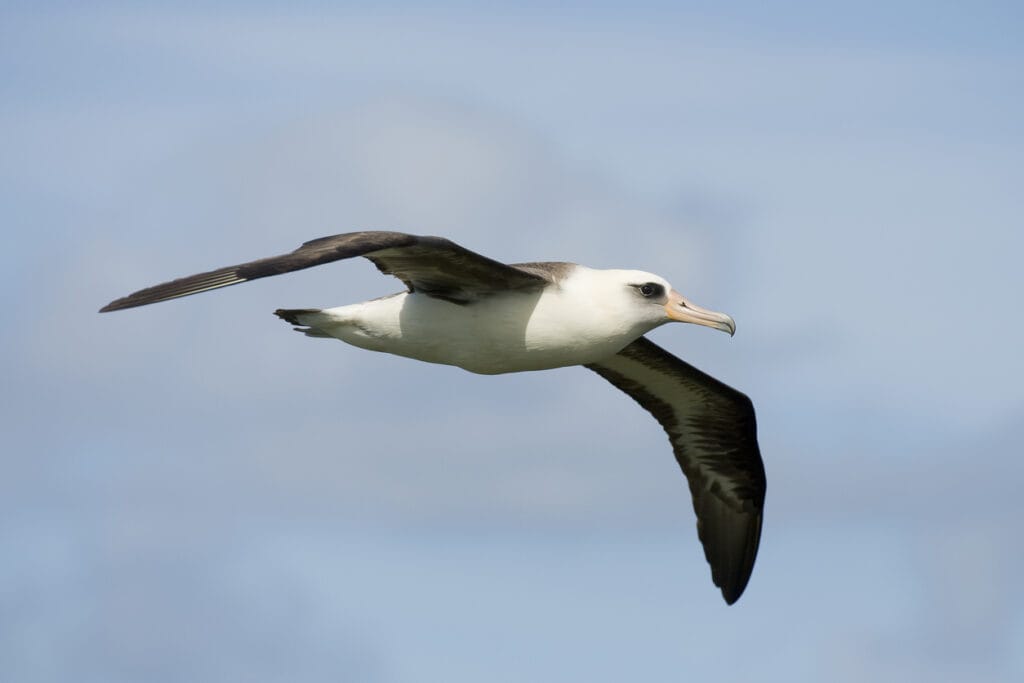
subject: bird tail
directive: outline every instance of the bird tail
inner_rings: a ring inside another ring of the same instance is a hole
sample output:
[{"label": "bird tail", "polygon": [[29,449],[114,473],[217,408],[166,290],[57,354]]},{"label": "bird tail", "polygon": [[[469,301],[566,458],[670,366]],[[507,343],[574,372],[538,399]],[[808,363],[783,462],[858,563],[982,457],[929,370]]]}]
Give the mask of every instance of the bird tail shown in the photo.
[{"label": "bird tail", "polygon": [[322,309],[277,309],[274,312],[278,317],[295,326],[295,330],[301,332],[311,337],[318,337],[329,338],[333,336],[315,327],[322,317]]}]

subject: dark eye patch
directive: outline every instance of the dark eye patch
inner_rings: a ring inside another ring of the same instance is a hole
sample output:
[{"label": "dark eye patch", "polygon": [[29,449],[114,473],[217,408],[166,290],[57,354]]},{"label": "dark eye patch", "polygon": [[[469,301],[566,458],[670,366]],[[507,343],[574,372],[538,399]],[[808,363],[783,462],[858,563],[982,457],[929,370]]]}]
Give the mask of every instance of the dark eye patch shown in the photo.
[{"label": "dark eye patch", "polygon": [[636,286],[641,295],[647,298],[656,298],[664,295],[664,287],[657,283],[645,283]]}]

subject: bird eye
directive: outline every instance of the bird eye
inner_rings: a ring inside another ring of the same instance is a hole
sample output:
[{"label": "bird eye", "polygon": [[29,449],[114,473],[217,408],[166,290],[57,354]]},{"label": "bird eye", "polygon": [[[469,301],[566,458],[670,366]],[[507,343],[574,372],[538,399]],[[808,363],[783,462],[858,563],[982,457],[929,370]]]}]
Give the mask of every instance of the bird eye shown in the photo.
[{"label": "bird eye", "polygon": [[639,286],[638,289],[643,296],[649,298],[662,294],[664,290],[663,290],[662,286],[656,283],[646,283]]}]

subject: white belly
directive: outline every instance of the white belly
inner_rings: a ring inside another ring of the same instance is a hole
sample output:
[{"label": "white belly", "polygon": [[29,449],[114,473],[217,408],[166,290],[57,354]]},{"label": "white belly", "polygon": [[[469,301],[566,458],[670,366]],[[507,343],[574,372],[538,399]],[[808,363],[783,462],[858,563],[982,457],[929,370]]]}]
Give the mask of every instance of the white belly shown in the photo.
[{"label": "white belly", "polygon": [[652,325],[628,326],[602,313],[599,307],[566,300],[566,294],[558,290],[544,290],[536,294],[513,294],[490,297],[471,304],[460,305],[418,294],[403,293],[359,304],[325,310],[303,322],[324,333],[365,349],[390,353],[428,362],[458,366],[474,373],[490,374],[547,369],[593,362],[614,354],[650,329]]}]

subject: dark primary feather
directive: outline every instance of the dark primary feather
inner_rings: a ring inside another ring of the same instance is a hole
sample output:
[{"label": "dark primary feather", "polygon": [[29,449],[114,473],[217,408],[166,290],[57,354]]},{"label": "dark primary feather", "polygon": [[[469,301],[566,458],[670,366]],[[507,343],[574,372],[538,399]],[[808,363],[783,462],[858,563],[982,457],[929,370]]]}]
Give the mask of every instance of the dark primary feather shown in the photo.
[{"label": "dark primary feather", "polygon": [[256,279],[303,269],[339,260],[362,256],[371,260],[383,273],[395,275],[411,290],[459,303],[464,303],[498,292],[542,287],[550,280],[541,274],[501,263],[466,249],[444,238],[420,236],[388,231],[362,231],[320,238],[305,243],[291,253],[257,260],[185,277],[141,290],[112,302],[100,310],[105,312],[145,305],[232,285]]},{"label": "dark primary feather", "polygon": [[765,473],[757,442],[754,410],[749,398],[672,355],[642,336],[610,359],[586,366],[629,395],[656,418],[668,434],[679,465],[687,477],[697,518],[698,534],[711,567],[713,581],[720,588],[727,603],[732,604],[741,596],[751,575],[760,540],[766,484]]}]

